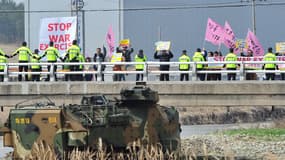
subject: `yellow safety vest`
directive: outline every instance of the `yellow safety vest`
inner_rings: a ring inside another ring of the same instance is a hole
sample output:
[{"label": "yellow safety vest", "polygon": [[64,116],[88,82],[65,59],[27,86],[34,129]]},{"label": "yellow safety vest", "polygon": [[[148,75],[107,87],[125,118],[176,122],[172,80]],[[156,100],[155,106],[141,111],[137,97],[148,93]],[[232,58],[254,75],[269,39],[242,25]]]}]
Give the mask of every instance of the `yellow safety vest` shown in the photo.
[{"label": "yellow safety vest", "polygon": [[[37,59],[40,57],[38,54],[33,54],[31,59],[31,63],[38,63],[41,61]],[[32,65],[31,68],[34,69],[40,69],[40,65]],[[37,58],[34,58],[35,57]]]},{"label": "yellow safety vest", "polygon": [[[193,59],[194,62],[201,62],[205,61],[205,60],[201,52],[195,52],[195,53],[192,59]],[[203,64],[197,64],[196,67],[198,69],[202,69],[203,68]]]},{"label": "yellow safety vest", "polygon": [[[5,56],[1,55],[0,56],[0,63],[7,63],[7,58]],[[2,72],[5,68],[5,65],[0,65],[0,69]]]},{"label": "yellow safety vest", "polygon": [[57,57],[59,57],[59,53],[57,49],[54,47],[48,47],[45,51],[45,52],[47,55],[47,61],[57,61]]},{"label": "yellow safety vest", "polygon": [[[190,57],[186,55],[183,55],[179,57],[179,62],[190,62]],[[179,69],[182,70],[189,70],[189,64],[179,64]]]},{"label": "yellow safety vest", "polygon": [[123,55],[121,54],[123,53],[113,53],[112,57],[111,58],[111,62],[122,62]]},{"label": "yellow safety vest", "polygon": [[18,54],[19,54],[18,60],[21,61],[29,61],[29,55],[32,55],[32,53],[30,49],[26,47],[19,47],[21,48],[17,49],[13,55]]},{"label": "yellow safety vest", "polygon": [[[225,61],[234,61],[232,62],[237,61],[237,56],[233,53],[228,53],[226,57],[225,56]],[[226,64],[226,68],[232,68],[233,69],[237,67],[236,64]]]},{"label": "yellow safety vest", "polygon": [[[276,56],[272,53],[267,53],[264,57],[264,61],[276,61]],[[275,69],[276,65],[277,64],[265,64],[264,68],[267,69],[273,69],[271,68]]]},{"label": "yellow safety vest", "polygon": [[69,47],[67,51],[67,53],[69,54],[69,58],[68,56],[70,62],[75,60],[75,58],[79,56],[80,52],[80,48],[76,45],[73,45]]},{"label": "yellow safety vest", "polygon": [[[147,60],[147,56],[146,58],[145,54],[143,58],[140,58],[137,54],[135,57],[135,62],[146,62]],[[140,69],[140,70],[144,69],[144,64],[136,64],[135,67],[136,69]]]},{"label": "yellow safety vest", "polygon": [[[79,62],[85,62],[85,58],[84,58],[83,54],[79,54],[78,59]],[[81,64],[79,67],[79,69],[83,69],[83,65]]]}]

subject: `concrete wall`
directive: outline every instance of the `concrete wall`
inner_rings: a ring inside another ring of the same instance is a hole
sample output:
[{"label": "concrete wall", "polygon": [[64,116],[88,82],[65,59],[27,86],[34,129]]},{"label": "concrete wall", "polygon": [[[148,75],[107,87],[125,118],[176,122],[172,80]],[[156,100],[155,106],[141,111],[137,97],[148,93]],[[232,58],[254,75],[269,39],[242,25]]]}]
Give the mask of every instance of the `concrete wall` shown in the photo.
[{"label": "concrete wall", "polygon": [[[208,106],[268,106],[277,105],[281,106],[284,105],[285,93],[285,82],[262,82],[258,81],[252,82],[240,82],[191,82],[187,83],[177,82],[166,82],[162,83],[156,82],[152,82],[148,83],[148,86],[153,89],[158,91],[160,95],[160,104],[178,106],[201,106],[199,107]],[[14,105],[24,100],[36,98],[41,95],[50,97],[56,104],[69,103],[79,103],[82,95],[90,95],[98,93],[105,94],[110,97],[119,97],[120,89],[135,86],[135,82],[114,83],[116,82],[105,83],[83,82],[73,82],[69,83],[65,82],[45,83],[16,83],[12,82],[10,83],[4,83],[0,84],[0,105],[5,106],[10,105]]]}]

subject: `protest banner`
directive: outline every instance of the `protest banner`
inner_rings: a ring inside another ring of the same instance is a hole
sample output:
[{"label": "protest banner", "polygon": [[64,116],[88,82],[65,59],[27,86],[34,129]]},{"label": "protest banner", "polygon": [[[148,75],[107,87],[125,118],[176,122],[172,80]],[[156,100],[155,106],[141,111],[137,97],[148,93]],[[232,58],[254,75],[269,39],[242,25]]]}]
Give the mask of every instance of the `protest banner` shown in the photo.
[{"label": "protest banner", "polygon": [[113,26],[110,26],[107,33],[106,37],[106,41],[108,46],[109,52],[108,51],[108,55],[110,58],[115,50],[115,40],[114,33],[112,27]]},{"label": "protest banner", "polygon": [[[249,61],[254,62],[263,61],[264,56],[258,56],[256,57],[237,57],[238,61]],[[225,56],[219,56],[215,57],[208,57],[208,62],[221,62],[225,61]],[[245,64],[245,68],[252,69],[262,69],[263,64]],[[285,56],[277,56],[277,61],[285,61]],[[222,66],[224,64],[209,64],[210,67],[217,67],[217,68]],[[285,68],[285,65],[281,64],[278,64],[278,67],[281,68]]]},{"label": "protest banner", "polygon": [[285,42],[277,42],[276,45],[276,51],[277,53],[281,53],[284,54],[285,52]]},{"label": "protest banner", "polygon": [[205,40],[209,42],[210,42],[215,45],[219,45],[223,42],[224,28],[220,25],[214,21],[210,18],[208,18],[207,27],[206,26]]},{"label": "protest banner", "polygon": [[234,49],[234,53],[237,54],[238,54],[240,50],[238,49],[240,48],[236,47],[236,38],[234,33],[229,23],[226,20],[224,28],[223,42],[224,44],[227,48],[232,48]]},{"label": "protest banner", "polygon": [[155,43],[156,47],[157,52],[158,51],[165,50],[170,50],[171,44],[171,42],[169,41],[159,41]]},{"label": "protest banner", "polygon": [[76,39],[76,17],[56,17],[54,18],[45,18],[41,19],[40,31],[39,36],[39,50],[42,51],[46,50],[49,46],[49,42],[52,41],[54,42],[54,47],[58,49],[61,57],[72,44],[72,40]]},{"label": "protest banner", "polygon": [[129,47],[130,45],[130,39],[122,39],[124,40],[120,40],[120,47],[125,47],[125,46]]},{"label": "protest banner", "polygon": [[256,56],[263,56],[264,54],[264,50],[262,46],[255,35],[254,34],[254,33],[249,30],[246,38],[246,43],[247,49],[249,49],[253,51],[253,55]]}]

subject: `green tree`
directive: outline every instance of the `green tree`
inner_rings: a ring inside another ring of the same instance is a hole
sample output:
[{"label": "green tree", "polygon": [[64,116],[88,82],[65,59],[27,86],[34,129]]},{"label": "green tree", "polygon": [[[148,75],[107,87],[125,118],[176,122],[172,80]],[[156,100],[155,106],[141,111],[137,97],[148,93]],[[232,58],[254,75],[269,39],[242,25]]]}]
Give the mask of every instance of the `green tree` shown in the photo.
[{"label": "green tree", "polygon": [[0,43],[16,43],[23,40],[24,38],[24,4],[22,3],[17,4],[12,0],[0,0]]}]

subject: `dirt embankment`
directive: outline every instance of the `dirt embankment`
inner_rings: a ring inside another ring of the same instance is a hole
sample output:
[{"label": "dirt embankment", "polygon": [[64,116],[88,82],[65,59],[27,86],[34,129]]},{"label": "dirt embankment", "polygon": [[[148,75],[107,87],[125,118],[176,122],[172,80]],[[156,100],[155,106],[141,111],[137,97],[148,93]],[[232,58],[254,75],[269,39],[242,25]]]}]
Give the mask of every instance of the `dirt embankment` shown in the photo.
[{"label": "dirt embankment", "polygon": [[272,120],[285,118],[285,107],[229,107],[231,108],[225,107],[202,107],[198,108],[192,107],[188,107],[190,108],[178,108],[180,115],[180,120],[181,124],[185,125],[206,124],[221,124],[238,123],[261,122],[269,120]]}]

